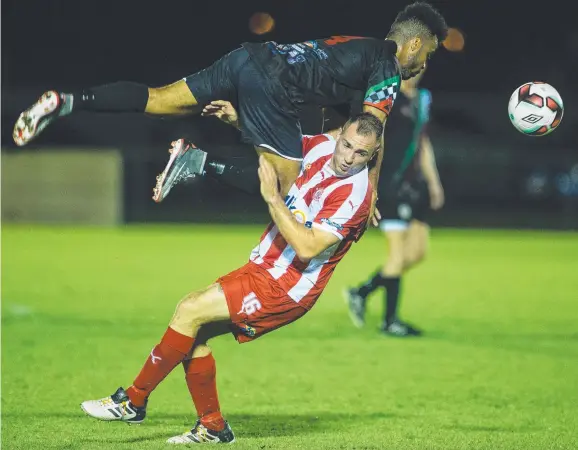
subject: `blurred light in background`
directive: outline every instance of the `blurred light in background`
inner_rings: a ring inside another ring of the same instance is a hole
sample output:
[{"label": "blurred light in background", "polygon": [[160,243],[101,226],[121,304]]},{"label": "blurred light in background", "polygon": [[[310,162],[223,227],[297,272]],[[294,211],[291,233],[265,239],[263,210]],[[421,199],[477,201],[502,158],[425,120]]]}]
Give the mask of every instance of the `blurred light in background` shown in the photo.
[{"label": "blurred light in background", "polygon": [[273,30],[275,22],[271,15],[267,13],[261,12],[257,12],[252,15],[249,21],[249,28],[252,33],[259,35],[265,34]]},{"label": "blurred light in background", "polygon": [[446,38],[442,44],[448,51],[457,52],[462,51],[465,44],[465,40],[464,36],[462,32],[456,28],[449,28],[448,33]]}]

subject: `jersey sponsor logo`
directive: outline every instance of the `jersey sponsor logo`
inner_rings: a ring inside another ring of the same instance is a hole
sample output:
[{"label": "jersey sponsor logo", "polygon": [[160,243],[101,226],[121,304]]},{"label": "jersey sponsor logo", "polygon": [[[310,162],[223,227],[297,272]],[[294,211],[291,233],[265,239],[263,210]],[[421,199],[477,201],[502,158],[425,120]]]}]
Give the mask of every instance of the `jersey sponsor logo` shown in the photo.
[{"label": "jersey sponsor logo", "polygon": [[298,223],[305,224],[306,220],[306,216],[305,212],[294,208],[290,208],[291,211]]},{"label": "jersey sponsor logo", "polygon": [[343,226],[327,218],[323,218],[322,217],[321,222],[326,224],[338,230],[342,230],[343,228]]},{"label": "jersey sponsor logo", "polygon": [[318,47],[318,43],[315,41],[307,41],[302,43],[290,44],[278,44],[274,42],[269,42],[269,46],[273,53],[280,55],[285,56],[287,63],[292,65],[306,62],[311,57],[321,60],[327,59],[328,57],[327,53],[322,49]]}]

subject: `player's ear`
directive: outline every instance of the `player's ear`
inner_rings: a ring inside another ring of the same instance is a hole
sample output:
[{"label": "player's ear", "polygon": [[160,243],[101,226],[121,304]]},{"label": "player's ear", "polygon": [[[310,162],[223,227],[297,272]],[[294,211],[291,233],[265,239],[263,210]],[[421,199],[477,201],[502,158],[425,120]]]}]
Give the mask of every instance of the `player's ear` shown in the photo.
[{"label": "player's ear", "polygon": [[408,41],[408,45],[409,53],[414,54],[415,54],[420,50],[423,45],[423,43],[422,39],[418,36],[416,36]]}]

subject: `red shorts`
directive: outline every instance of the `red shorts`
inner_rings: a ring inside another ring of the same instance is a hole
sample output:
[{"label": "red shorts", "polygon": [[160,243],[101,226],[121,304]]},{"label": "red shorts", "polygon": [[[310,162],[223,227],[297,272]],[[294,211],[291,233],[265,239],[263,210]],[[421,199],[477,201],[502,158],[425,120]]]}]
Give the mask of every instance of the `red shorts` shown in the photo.
[{"label": "red shorts", "polygon": [[277,282],[267,271],[254,263],[250,262],[240,268],[222,277],[217,280],[224,292],[232,321],[231,330],[239,343],[249,342],[265,334],[290,323],[303,316],[308,310],[301,306],[280,289]]}]

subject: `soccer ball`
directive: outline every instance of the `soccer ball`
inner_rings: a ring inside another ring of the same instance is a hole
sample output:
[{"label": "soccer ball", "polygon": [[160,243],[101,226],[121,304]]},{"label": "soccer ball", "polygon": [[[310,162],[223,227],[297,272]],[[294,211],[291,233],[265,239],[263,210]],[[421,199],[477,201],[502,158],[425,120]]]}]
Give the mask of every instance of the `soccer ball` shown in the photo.
[{"label": "soccer ball", "polygon": [[511,96],[508,107],[509,118],[516,129],[524,134],[534,136],[542,136],[550,133],[557,128],[562,119],[564,109],[562,99],[558,92],[549,84],[541,82],[528,82],[517,88]]}]

